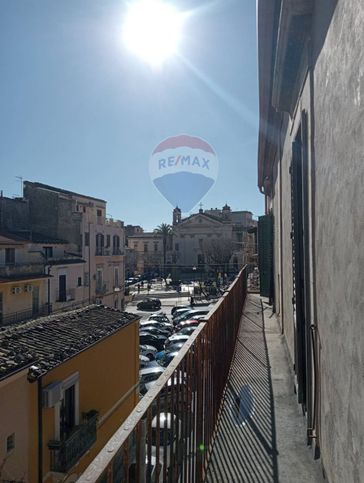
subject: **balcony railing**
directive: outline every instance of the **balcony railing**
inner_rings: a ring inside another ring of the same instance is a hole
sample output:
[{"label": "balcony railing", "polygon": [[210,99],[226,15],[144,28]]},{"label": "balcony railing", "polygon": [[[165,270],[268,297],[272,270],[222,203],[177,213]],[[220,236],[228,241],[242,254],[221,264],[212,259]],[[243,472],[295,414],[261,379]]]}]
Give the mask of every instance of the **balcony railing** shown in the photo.
[{"label": "balcony railing", "polygon": [[0,314],[0,326],[5,326],[14,324],[42,316],[47,315],[52,312],[52,305],[48,306],[48,304],[44,304],[35,309],[31,308],[25,310],[9,313],[4,315]]},{"label": "balcony railing", "polygon": [[114,255],[122,255],[123,253],[123,251],[118,247],[114,247],[112,253]]},{"label": "balcony railing", "polygon": [[95,255],[98,256],[109,256],[110,254],[110,249],[108,248],[100,247],[96,247]]},{"label": "balcony railing", "polygon": [[51,471],[64,473],[74,466],[84,453],[95,443],[97,435],[97,421],[98,413],[95,411],[91,411],[85,415],[85,419],[65,441],[49,441],[48,446],[51,453]]},{"label": "balcony railing", "polygon": [[105,283],[103,284],[96,284],[96,294],[99,295],[103,295],[107,293],[107,284]]},{"label": "balcony railing", "polygon": [[0,276],[8,278],[15,278],[19,276],[30,275],[44,275],[44,263],[40,262],[24,262],[20,263],[16,262],[12,263],[0,264]]},{"label": "balcony railing", "polygon": [[231,363],[241,316],[246,295],[246,271],[244,268],[213,309],[201,323],[153,387],[149,390],[130,415],[79,479],[77,483],[106,482],[152,482],[156,481],[171,482],[202,482],[204,478]]}]

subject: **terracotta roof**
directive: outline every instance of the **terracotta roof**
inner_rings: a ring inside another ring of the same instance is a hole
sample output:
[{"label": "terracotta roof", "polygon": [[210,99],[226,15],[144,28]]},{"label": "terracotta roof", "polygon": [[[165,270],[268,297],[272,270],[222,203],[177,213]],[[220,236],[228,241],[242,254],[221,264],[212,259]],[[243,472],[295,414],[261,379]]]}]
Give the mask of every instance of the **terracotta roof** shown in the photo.
[{"label": "terracotta roof", "polygon": [[100,305],[92,305],[84,308],[40,318],[20,324],[0,329],[0,380],[31,365],[28,376],[30,380],[35,380],[42,375],[96,343],[120,330],[139,318],[135,315]]}]

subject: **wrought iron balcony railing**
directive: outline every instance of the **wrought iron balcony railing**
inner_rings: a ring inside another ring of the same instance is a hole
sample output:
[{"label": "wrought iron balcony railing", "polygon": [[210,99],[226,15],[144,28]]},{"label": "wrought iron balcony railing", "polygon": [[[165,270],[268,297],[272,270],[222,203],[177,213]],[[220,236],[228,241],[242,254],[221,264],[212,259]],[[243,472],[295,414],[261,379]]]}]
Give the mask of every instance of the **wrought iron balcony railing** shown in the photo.
[{"label": "wrought iron balcony railing", "polygon": [[44,304],[39,306],[39,307],[27,309],[6,314],[0,314],[0,326],[12,325],[20,322],[39,317],[46,315],[52,312],[52,305],[48,306],[48,304]]},{"label": "wrought iron balcony railing", "polygon": [[244,268],[213,309],[200,324],[155,384],[145,395],[130,415],[79,479],[77,483],[147,482],[202,482],[204,479],[232,358],[246,294],[246,271]]},{"label": "wrought iron balcony railing", "polygon": [[106,283],[102,283],[104,284],[96,284],[96,294],[99,295],[103,295],[107,293],[107,290],[108,288]]},{"label": "wrought iron balcony railing", "polygon": [[93,410],[86,414],[83,422],[72,433],[68,438],[62,441],[49,441],[48,446],[51,453],[51,471],[64,473],[74,466],[86,451],[95,443],[97,436],[97,421],[98,413]]}]

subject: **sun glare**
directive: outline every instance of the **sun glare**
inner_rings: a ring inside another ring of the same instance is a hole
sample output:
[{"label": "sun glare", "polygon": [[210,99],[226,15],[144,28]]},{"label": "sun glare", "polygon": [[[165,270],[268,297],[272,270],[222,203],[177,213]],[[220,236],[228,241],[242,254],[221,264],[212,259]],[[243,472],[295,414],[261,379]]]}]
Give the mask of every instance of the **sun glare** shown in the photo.
[{"label": "sun glare", "polygon": [[161,0],[135,0],[129,6],[126,17],[123,30],[124,41],[129,49],[141,58],[152,65],[160,65],[168,58],[174,55],[177,51],[181,36],[183,21],[183,14],[170,4]]}]

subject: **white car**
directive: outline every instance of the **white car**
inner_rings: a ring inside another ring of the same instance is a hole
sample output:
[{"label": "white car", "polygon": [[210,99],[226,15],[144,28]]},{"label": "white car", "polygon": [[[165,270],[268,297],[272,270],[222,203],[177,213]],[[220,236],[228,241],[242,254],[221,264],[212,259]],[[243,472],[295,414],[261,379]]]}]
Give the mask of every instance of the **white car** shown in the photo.
[{"label": "white car", "polygon": [[[169,413],[165,413],[163,412],[153,418],[151,425],[151,453],[153,457],[156,457],[158,438],[159,440],[159,455],[160,461],[164,461],[164,451],[166,451],[166,459],[167,467],[170,466],[170,461],[171,445],[173,445],[172,450],[174,454],[177,454],[177,444],[181,444],[182,425],[180,420],[177,420],[176,416]],[[176,428],[177,423],[179,428],[178,433],[180,438],[178,442],[176,436],[177,433]],[[174,430],[172,434],[172,419],[173,417]],[[146,448],[146,454],[148,451],[148,442]],[[158,419],[159,421],[159,436],[158,433]]]}]

